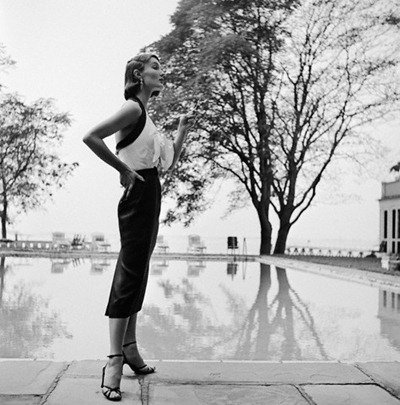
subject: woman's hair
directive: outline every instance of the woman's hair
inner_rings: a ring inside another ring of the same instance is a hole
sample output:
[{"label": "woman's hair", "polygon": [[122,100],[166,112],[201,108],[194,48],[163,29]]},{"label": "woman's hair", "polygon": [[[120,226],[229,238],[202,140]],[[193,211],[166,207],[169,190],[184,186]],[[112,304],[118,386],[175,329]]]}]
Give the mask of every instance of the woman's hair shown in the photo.
[{"label": "woman's hair", "polygon": [[[143,71],[145,64],[153,57],[159,61],[159,57],[157,55],[149,53],[141,53],[136,56],[128,61],[126,66],[125,75],[125,83],[124,96],[126,100],[135,96],[140,89],[141,85],[140,79],[134,74],[134,70]],[[154,92],[151,96],[159,94],[158,92]]]}]

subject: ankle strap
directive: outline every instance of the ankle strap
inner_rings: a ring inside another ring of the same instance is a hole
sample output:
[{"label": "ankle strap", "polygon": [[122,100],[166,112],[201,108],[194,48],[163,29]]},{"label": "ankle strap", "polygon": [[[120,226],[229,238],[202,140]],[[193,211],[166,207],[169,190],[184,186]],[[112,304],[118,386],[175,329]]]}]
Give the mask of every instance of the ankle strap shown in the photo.
[{"label": "ankle strap", "polygon": [[138,343],[135,341],[130,342],[122,345],[124,346],[122,347],[126,347],[130,345]]},{"label": "ankle strap", "polygon": [[112,354],[114,355],[110,355],[106,356],[109,358],[120,357],[124,356],[121,354]]}]

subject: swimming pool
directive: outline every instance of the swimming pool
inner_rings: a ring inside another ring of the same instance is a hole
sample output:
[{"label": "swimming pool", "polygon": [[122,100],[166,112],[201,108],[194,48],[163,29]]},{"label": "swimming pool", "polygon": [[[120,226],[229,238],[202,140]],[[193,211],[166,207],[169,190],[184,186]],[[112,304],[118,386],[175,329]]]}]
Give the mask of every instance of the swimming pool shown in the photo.
[{"label": "swimming pool", "polygon": [[[252,262],[193,261],[154,259],[151,264],[151,270],[144,308],[139,317],[139,339],[143,356],[147,359],[210,360],[324,361],[328,360],[355,361],[400,361],[400,289],[388,286],[368,285],[318,274]],[[115,264],[115,259],[59,259],[2,257],[0,296],[0,358],[39,358],[59,360],[104,359],[108,352],[107,318],[103,315]]]}]

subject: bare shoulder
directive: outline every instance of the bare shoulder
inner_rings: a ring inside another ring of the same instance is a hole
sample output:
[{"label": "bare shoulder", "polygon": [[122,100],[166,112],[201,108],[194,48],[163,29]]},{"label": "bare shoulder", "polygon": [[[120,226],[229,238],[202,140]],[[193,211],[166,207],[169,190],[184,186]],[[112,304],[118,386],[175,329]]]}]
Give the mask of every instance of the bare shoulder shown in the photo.
[{"label": "bare shoulder", "polygon": [[125,101],[121,108],[121,111],[127,113],[132,114],[135,116],[139,116],[141,113],[141,108],[139,105],[139,103],[131,99],[129,99]]},{"label": "bare shoulder", "polygon": [[133,100],[126,100],[119,111],[116,114],[121,124],[122,128],[128,128],[133,125],[135,125],[139,118],[142,112],[140,107],[138,103]]}]

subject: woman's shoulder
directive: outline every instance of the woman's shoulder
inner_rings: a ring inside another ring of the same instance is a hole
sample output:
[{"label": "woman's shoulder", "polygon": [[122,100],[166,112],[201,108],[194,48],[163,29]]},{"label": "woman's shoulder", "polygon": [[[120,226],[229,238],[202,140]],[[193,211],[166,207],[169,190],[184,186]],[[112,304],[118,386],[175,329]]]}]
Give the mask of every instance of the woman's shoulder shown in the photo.
[{"label": "woman's shoulder", "polygon": [[127,99],[121,107],[119,114],[124,120],[128,120],[130,122],[128,123],[133,123],[137,121],[142,114],[143,112],[141,106],[135,100]]},{"label": "woman's shoulder", "polygon": [[140,113],[142,112],[142,109],[138,101],[137,101],[133,99],[127,99],[123,104],[121,108],[122,110],[126,110],[127,112]]}]

